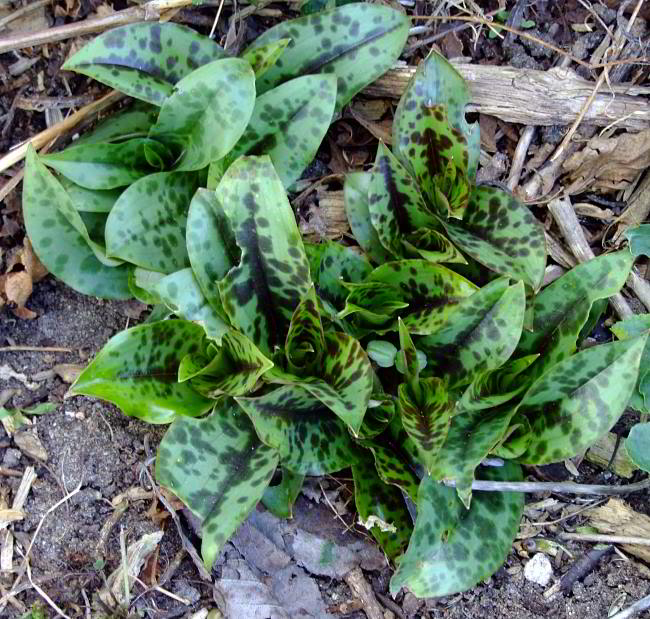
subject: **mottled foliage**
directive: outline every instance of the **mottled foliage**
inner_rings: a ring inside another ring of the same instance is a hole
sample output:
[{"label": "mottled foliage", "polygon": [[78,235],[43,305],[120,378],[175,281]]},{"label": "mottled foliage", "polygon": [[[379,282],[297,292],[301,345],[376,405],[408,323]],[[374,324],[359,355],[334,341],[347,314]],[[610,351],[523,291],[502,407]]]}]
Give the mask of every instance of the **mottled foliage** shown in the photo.
[{"label": "mottled foliage", "polygon": [[284,467],[281,467],[281,481],[277,484],[271,484],[266,488],[262,497],[261,501],[266,508],[279,518],[292,518],[292,509],[302,487],[305,475],[295,473]]}]

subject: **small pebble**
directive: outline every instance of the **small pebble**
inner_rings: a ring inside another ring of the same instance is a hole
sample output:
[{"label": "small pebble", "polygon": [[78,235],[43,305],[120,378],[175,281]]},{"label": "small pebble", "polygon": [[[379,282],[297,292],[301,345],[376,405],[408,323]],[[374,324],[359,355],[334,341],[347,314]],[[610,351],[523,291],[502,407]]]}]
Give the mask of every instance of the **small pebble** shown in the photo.
[{"label": "small pebble", "polygon": [[546,586],[549,582],[553,573],[553,569],[550,561],[546,555],[542,553],[537,553],[526,563],[524,570],[524,576],[526,580],[533,582],[542,586]]},{"label": "small pebble", "polygon": [[5,453],[2,463],[3,467],[12,468],[18,466],[22,454],[20,450],[11,448],[8,448]]}]

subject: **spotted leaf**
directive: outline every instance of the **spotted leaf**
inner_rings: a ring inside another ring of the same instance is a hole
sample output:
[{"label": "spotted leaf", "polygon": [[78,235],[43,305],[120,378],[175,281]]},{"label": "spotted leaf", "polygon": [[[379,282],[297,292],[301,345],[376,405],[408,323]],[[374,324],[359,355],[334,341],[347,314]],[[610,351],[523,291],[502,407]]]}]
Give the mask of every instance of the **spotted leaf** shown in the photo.
[{"label": "spotted leaf", "polygon": [[312,285],[305,297],[301,301],[293,314],[285,343],[285,353],[289,371],[298,376],[310,376],[320,369],[325,349],[325,337],[319,313],[315,291]]},{"label": "spotted leaf", "polygon": [[231,150],[243,133],[251,116],[255,102],[255,91],[254,74],[250,66],[244,59],[228,58],[214,61],[197,69],[176,84],[172,94],[163,102],[157,121],[150,130],[150,136],[168,144],[174,144],[177,151],[183,153],[174,169],[181,170],[198,170],[223,157]]},{"label": "spotted leaf", "polygon": [[240,57],[248,62],[251,66],[255,74],[256,78],[261,76],[270,68],[274,65],[281,56],[291,39],[286,38],[277,40],[255,48],[250,48],[243,52]]},{"label": "spotted leaf", "polygon": [[104,250],[91,241],[86,228],[70,197],[51,172],[42,164],[33,148],[29,147],[27,152],[23,196],[23,213],[27,232],[35,252],[48,271],[74,289],[83,294],[112,299],[126,299],[131,296],[128,286],[128,274],[126,266],[109,266],[100,261]]},{"label": "spotted leaf", "polygon": [[544,464],[569,458],[585,450],[603,436],[615,423],[623,412],[637,382],[640,360],[649,335],[645,334],[627,341],[615,342],[585,349],[555,365],[533,384],[524,397],[518,411],[530,420],[532,439],[520,461],[529,464]]},{"label": "spotted leaf", "polygon": [[110,213],[106,225],[106,246],[109,256],[117,257],[146,269],[167,273],[172,273],[190,265],[185,244],[185,230],[188,208],[198,180],[196,175],[179,172],[160,172],[145,177],[135,182],[122,193]]},{"label": "spotted leaf", "polygon": [[467,259],[463,255],[451,242],[444,234],[432,228],[421,228],[406,235],[401,241],[406,253],[410,256],[423,258],[431,262],[450,263],[467,264]]},{"label": "spotted leaf", "polygon": [[510,286],[505,278],[496,280],[459,302],[446,324],[432,334],[419,339],[416,345],[425,352],[435,375],[445,378],[451,388],[470,383],[474,377],[486,371],[498,368],[510,357],[516,348],[522,332],[526,302],[523,282]]},{"label": "spotted leaf", "polygon": [[400,299],[396,288],[384,282],[365,281],[357,284],[348,283],[344,284],[349,291],[344,308],[338,315],[340,318],[353,317],[354,326],[365,329],[365,333],[384,333],[395,328],[395,316],[397,312],[403,311],[408,307],[408,303]]},{"label": "spotted leaf", "polygon": [[223,49],[210,39],[199,35],[189,28],[172,22],[160,23],[143,22],[120,27],[99,35],[65,62],[63,69],[82,73],[135,98],[159,105],[172,93],[173,85],[200,66],[225,56]]},{"label": "spotted leaf", "polygon": [[111,338],[71,387],[73,393],[99,397],[114,403],[126,414],[153,423],[168,423],[181,415],[197,416],[206,412],[212,405],[211,401],[198,394],[187,385],[177,382],[179,364],[184,356],[198,350],[204,335],[203,328],[190,322],[181,320],[168,320],[137,326],[121,332]]},{"label": "spotted leaf", "polygon": [[[418,513],[413,534],[407,550],[390,582],[390,593],[395,596],[403,586],[419,597],[438,597],[466,590],[493,574],[504,562],[518,529],[524,506],[524,495],[520,493],[496,492],[482,492],[477,494],[468,511],[458,499],[453,489],[437,483],[430,477],[425,477],[420,484],[417,503]],[[483,469],[481,477],[488,480],[505,481],[519,481],[522,477],[520,466],[507,462],[503,467]]]},{"label": "spotted leaf", "polygon": [[299,473],[295,473],[284,467],[281,467],[282,475],[280,483],[276,485],[271,484],[265,490],[261,500],[264,506],[278,518],[293,518],[292,509],[303,485],[305,476]]},{"label": "spotted leaf", "polygon": [[156,285],[154,290],[160,300],[175,314],[180,318],[195,322],[204,328],[208,337],[221,341],[222,336],[228,331],[229,327],[223,316],[218,313],[208,302],[190,268],[186,268],[163,277]]},{"label": "spotted leaf", "polygon": [[[129,277],[128,281],[129,289],[134,297],[142,303],[154,305],[163,303],[155,289],[158,282],[166,276],[162,273],[151,271],[129,265]],[[166,311],[170,314],[172,312],[165,307]]]},{"label": "spotted leaf", "polygon": [[534,366],[538,377],[558,362],[575,352],[577,339],[582,328],[588,318],[591,307],[596,300],[606,298],[618,292],[626,280],[632,266],[634,259],[630,253],[624,250],[592,259],[575,267],[553,282],[538,294],[534,300],[533,311],[533,331],[524,331],[517,352],[521,354],[540,353],[540,359]]},{"label": "spotted leaf", "polygon": [[337,79],[337,109],[341,109],[357,93],[393,66],[406,41],[410,22],[407,16],[386,6],[356,3],[317,14],[283,22],[265,31],[244,53],[248,54],[258,48],[287,37],[290,41],[280,59],[256,81],[258,92],[262,93],[290,79],[301,75],[319,73],[333,73]]},{"label": "spotted leaf", "polygon": [[360,439],[371,439],[377,436],[383,432],[391,422],[395,413],[395,402],[392,397],[381,394],[375,394],[373,393],[364,417],[363,422],[357,434]]},{"label": "spotted leaf", "polygon": [[249,420],[229,397],[219,401],[210,415],[203,419],[178,418],[171,426],[160,443],[156,461],[156,476],[158,483],[178,496],[201,521],[201,553],[206,566],[210,568],[225,543],[261,499],[278,463],[277,453],[260,442]]},{"label": "spotted leaf", "polygon": [[397,487],[384,483],[377,473],[372,455],[368,454],[351,467],[354,482],[355,502],[360,524],[369,530],[388,558],[394,562],[398,562],[408,545],[409,539],[413,529],[412,521],[401,492]]},{"label": "spotted leaf", "polygon": [[194,195],[190,203],[187,219],[186,232],[186,248],[193,273],[208,303],[220,314],[224,314],[217,282],[224,277],[233,266],[237,265],[241,257],[230,222],[217,198],[215,192],[200,188]]},{"label": "spotted leaf", "polygon": [[536,291],[541,287],[546,263],[545,238],[542,226],[524,205],[505,192],[497,188],[488,186],[480,186],[473,189],[462,221],[457,223],[449,221],[445,224],[449,237],[458,247],[484,266],[500,274],[522,280]]},{"label": "spotted leaf", "polygon": [[309,475],[320,475],[340,470],[349,466],[357,460],[356,447],[344,423],[339,419],[321,402],[300,386],[282,386],[259,397],[237,398],[239,404],[251,419],[258,435],[263,442],[279,452],[281,463],[294,472]]},{"label": "spotted leaf", "polygon": [[136,137],[146,137],[150,128],[155,122],[159,111],[158,107],[136,100],[132,106],[126,107],[102,120],[91,130],[86,132],[74,142],[75,145],[112,142],[118,140]]},{"label": "spotted leaf", "polygon": [[336,98],[336,78],[332,75],[307,75],[289,81],[258,97],[248,126],[241,138],[227,158],[228,162],[232,161],[242,154],[269,155],[279,177],[286,189],[294,183],[314,158],[331,122]]},{"label": "spotted leaf", "polygon": [[110,190],[91,190],[75,184],[62,176],[59,180],[67,193],[76,210],[81,212],[106,214],[110,211],[122,192],[121,188]]},{"label": "spotted leaf", "polygon": [[632,461],[642,470],[646,472],[650,472],[650,423],[638,423],[632,427],[624,443],[626,451]]},{"label": "spotted leaf", "polygon": [[228,169],[217,189],[217,197],[230,221],[241,253],[241,262],[229,271],[219,283],[219,289],[224,309],[232,324],[246,335],[265,353],[271,353],[276,345],[281,347],[293,312],[310,287],[309,265],[295,219],[282,185],[268,157],[241,157]]},{"label": "spotted leaf", "polygon": [[346,175],[344,186],[344,202],[346,215],[352,232],[357,242],[373,263],[381,264],[392,259],[391,253],[383,246],[375,229],[371,223],[368,198],[371,178],[371,174],[367,172],[355,172]]}]

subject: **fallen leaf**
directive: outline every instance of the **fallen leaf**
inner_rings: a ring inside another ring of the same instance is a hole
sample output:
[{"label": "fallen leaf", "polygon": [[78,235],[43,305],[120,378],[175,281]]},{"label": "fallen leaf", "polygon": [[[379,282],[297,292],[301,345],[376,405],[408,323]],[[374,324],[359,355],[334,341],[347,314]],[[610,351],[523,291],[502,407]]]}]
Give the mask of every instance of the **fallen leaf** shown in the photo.
[{"label": "fallen leaf", "polygon": [[10,273],[6,275],[4,283],[4,292],[8,302],[14,304],[18,307],[23,307],[32,292],[32,280],[29,274],[25,271],[19,271]]},{"label": "fallen leaf", "polygon": [[47,462],[48,458],[48,454],[41,442],[34,428],[23,430],[21,430],[15,433],[13,437],[15,443],[18,449],[29,457],[36,459],[42,462]]},{"label": "fallen leaf", "polygon": [[84,366],[76,364],[72,364],[62,363],[63,364],[58,364],[53,367],[53,371],[60,377],[63,382],[70,384],[74,382],[78,377],[83,370]]}]

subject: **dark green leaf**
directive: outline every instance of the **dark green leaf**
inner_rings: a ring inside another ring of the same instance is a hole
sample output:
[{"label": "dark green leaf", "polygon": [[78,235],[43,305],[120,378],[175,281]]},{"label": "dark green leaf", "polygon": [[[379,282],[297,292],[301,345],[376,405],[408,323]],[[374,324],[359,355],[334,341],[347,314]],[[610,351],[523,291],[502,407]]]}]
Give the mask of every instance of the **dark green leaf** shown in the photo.
[{"label": "dark green leaf", "polygon": [[625,448],[631,460],[642,470],[646,472],[650,472],[650,423],[639,423],[631,428],[629,435],[625,441]]},{"label": "dark green leaf", "polygon": [[250,66],[244,59],[228,58],[214,61],[197,69],[176,84],[172,94],[163,102],[157,122],[150,130],[150,137],[175,145],[182,154],[176,170],[198,170],[225,156],[240,138],[250,119],[255,101],[255,76]]},{"label": "dark green leaf", "polygon": [[293,518],[292,508],[301,490],[305,476],[291,471],[281,466],[282,478],[280,483],[276,485],[269,485],[265,490],[261,500],[264,506],[278,518]]},{"label": "dark green leaf", "polygon": [[[456,497],[453,489],[437,483],[430,477],[425,477],[421,483],[418,495],[418,516],[408,549],[390,583],[390,593],[396,595],[403,586],[419,597],[438,597],[466,590],[493,574],[504,562],[518,529],[524,506],[524,497],[523,493],[487,492],[477,493],[469,512]],[[522,477],[520,467],[507,462],[504,467],[483,469],[482,479],[505,481],[519,481]]]},{"label": "dark green leaf", "polygon": [[259,441],[251,424],[231,399],[222,399],[216,405],[213,414],[203,419],[178,418],[168,430],[160,444],[156,464],[157,482],[178,496],[202,522],[202,558],[209,569],[225,543],[244,520],[262,497],[278,463],[278,455]]},{"label": "dark green leaf", "polygon": [[421,228],[405,236],[402,240],[402,244],[408,254],[415,257],[421,257],[432,262],[451,263],[467,264],[467,260],[457,248],[440,232],[431,228]]},{"label": "dark green leaf", "polygon": [[264,443],[278,450],[283,465],[295,472],[308,475],[320,475],[337,471],[349,466],[357,460],[356,447],[344,423],[339,419],[321,402],[300,386],[282,386],[260,397],[245,398],[241,397],[236,399],[251,419],[258,435]]},{"label": "dark green leaf", "polygon": [[381,394],[372,394],[361,426],[357,434],[359,439],[371,439],[382,433],[392,421],[395,413],[395,402],[392,397]]},{"label": "dark green leaf", "polygon": [[106,247],[109,255],[120,258],[143,268],[164,273],[172,273],[190,265],[185,244],[185,230],[188,208],[198,180],[195,174],[179,172],[162,172],[147,176],[137,181],[122,193],[109,215],[106,226]]},{"label": "dark green leaf", "polygon": [[305,297],[301,300],[292,317],[285,343],[285,351],[288,370],[294,374],[301,377],[312,376],[320,368],[325,352],[325,338],[318,308],[314,287],[312,286]]},{"label": "dark green leaf", "polygon": [[290,41],[289,38],[277,40],[265,45],[260,46],[254,49],[250,48],[239,56],[248,62],[251,66],[255,74],[256,78],[262,75],[275,64],[282,54]]},{"label": "dark green leaf", "polygon": [[188,385],[177,382],[179,364],[185,355],[197,351],[204,336],[203,328],[190,322],[181,320],[169,320],[139,326],[123,331],[112,337],[91,363],[81,374],[70,389],[73,393],[99,397],[114,403],[126,414],[153,423],[167,423],[182,415],[195,416],[205,413],[212,405],[211,401],[193,391]]},{"label": "dark green leaf", "polygon": [[103,249],[91,241],[84,223],[64,188],[40,161],[34,149],[30,147],[27,151],[23,197],[23,211],[26,229],[35,252],[48,271],[82,294],[114,299],[125,299],[131,296],[128,287],[128,274],[126,266],[107,266],[106,262],[115,265],[116,261],[107,261],[103,255]]},{"label": "dark green leaf", "polygon": [[223,49],[210,39],[202,36],[187,27],[173,23],[142,22],[120,27],[99,35],[65,62],[63,69],[82,73],[135,98],[159,105],[172,93],[173,85],[197,68],[225,55]]},{"label": "dark green leaf", "polygon": [[291,40],[281,58],[257,80],[257,92],[262,93],[277,85],[300,75],[319,73],[333,73],[337,79],[337,108],[341,109],[353,96],[393,66],[406,41],[410,22],[406,15],[386,6],[356,3],[318,14],[282,22],[266,31],[246,50],[246,54],[264,45],[286,38]]}]

